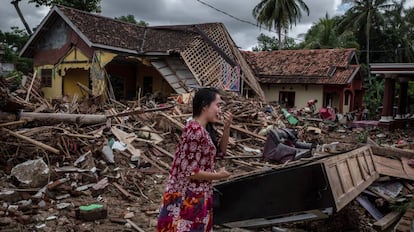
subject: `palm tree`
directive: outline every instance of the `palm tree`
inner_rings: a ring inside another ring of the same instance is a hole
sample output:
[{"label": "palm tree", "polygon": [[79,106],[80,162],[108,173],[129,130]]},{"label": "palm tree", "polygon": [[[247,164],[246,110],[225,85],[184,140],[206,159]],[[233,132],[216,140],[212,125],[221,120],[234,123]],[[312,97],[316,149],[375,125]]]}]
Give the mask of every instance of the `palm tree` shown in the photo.
[{"label": "palm tree", "polygon": [[[398,63],[402,63],[406,62],[410,63],[414,61],[413,44],[413,36],[412,32],[414,28],[414,25],[412,21],[411,22],[413,14],[412,15],[413,8],[405,10],[404,5],[407,0],[402,0],[398,2],[394,0],[394,7],[385,13],[386,18],[386,22],[385,33],[389,38],[388,44],[392,46],[391,49],[395,49],[395,56],[394,61]],[[397,45],[397,47],[394,46]]]},{"label": "palm tree", "polygon": [[[353,5],[346,13],[345,16],[339,26],[348,29],[352,29],[356,31],[362,31],[365,33],[366,47],[366,62],[368,66],[370,62],[370,36],[373,25],[384,25],[383,13],[386,9],[390,8],[393,4],[388,4],[389,0],[354,0]],[[370,77],[369,80],[371,82]]]},{"label": "palm tree", "polygon": [[304,34],[299,34],[299,36],[304,38],[305,41],[300,45],[306,49],[336,48],[359,48],[359,44],[357,43],[356,38],[353,32],[348,30],[340,34],[338,33],[337,26],[341,19],[341,18],[337,16],[332,18],[329,17],[328,13],[326,13],[325,17],[319,19],[317,23],[314,23],[310,29]]},{"label": "palm tree", "polygon": [[272,28],[276,29],[278,35],[279,43],[279,47],[282,48],[282,41],[281,39],[282,29],[286,29],[297,23],[301,19],[302,15],[301,10],[305,11],[309,16],[309,9],[303,0],[261,0],[254,8],[252,12],[253,15],[256,19],[259,25],[265,25],[269,30]]}]

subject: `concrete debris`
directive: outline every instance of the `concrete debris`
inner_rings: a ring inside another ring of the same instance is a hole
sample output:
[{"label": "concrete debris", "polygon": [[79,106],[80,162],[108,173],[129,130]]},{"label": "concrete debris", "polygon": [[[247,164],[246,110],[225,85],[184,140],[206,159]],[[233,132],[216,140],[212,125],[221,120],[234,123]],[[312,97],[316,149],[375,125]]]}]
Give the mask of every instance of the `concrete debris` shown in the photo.
[{"label": "concrete debris", "polygon": [[32,187],[39,187],[44,185],[47,181],[49,173],[49,169],[47,164],[42,160],[44,159],[39,159],[35,160],[29,160],[20,164],[16,165],[11,171],[11,176],[15,177],[19,182],[27,186]]}]

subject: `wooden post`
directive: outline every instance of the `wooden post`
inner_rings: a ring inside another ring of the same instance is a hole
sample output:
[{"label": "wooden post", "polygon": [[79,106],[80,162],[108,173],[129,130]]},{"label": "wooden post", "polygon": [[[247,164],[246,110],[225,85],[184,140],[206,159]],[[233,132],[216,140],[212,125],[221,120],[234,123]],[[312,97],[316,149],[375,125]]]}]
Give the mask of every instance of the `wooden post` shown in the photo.
[{"label": "wooden post", "polygon": [[31,91],[35,78],[36,78],[37,70],[35,70],[35,71],[32,78],[31,83],[28,90],[27,89],[27,93],[25,101],[28,102],[29,100],[30,95]]}]

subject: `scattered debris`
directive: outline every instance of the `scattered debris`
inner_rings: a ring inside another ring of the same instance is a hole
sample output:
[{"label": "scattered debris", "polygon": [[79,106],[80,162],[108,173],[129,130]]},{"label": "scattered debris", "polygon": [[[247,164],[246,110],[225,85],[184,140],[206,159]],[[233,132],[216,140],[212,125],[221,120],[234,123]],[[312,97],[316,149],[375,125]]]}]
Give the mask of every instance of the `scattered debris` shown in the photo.
[{"label": "scattered debris", "polygon": [[[144,102],[131,101],[121,102],[113,101],[105,104],[97,97],[83,100],[75,99],[71,102],[56,99],[52,101],[40,97],[36,83],[37,79],[25,82],[28,87],[11,93],[7,87],[7,83],[1,80],[0,121],[1,138],[0,205],[0,227],[27,230],[64,230],[69,227],[79,231],[78,220],[82,221],[83,230],[118,230],[121,225],[137,231],[152,231],[155,225],[169,169],[181,131],[191,114],[191,93],[176,96],[161,106],[153,105],[149,108]],[[313,167],[325,170],[319,174],[329,185],[310,181],[307,185],[298,184],[305,179],[306,175],[297,175],[296,187],[326,187],[328,195],[315,195],[315,200],[325,201],[325,210],[303,209],[304,201],[309,198],[309,194],[295,198],[295,193],[287,193],[285,202],[289,203],[289,210],[284,212],[292,215],[259,223],[263,228],[276,224],[278,229],[300,227],[305,230],[311,227],[316,231],[324,231],[325,225],[309,222],[303,219],[321,218],[321,222],[336,221],[325,218],[346,217],[341,215],[351,212],[365,212],[357,215],[364,218],[348,225],[352,227],[361,222],[361,227],[382,230],[398,225],[401,231],[412,226],[408,209],[413,206],[412,197],[414,189],[413,135],[408,131],[385,132],[379,128],[354,128],[351,122],[341,123],[331,120],[332,115],[326,110],[326,118],[315,118],[315,114],[297,115],[254,99],[246,99],[231,93],[223,93],[223,111],[233,112],[233,121],[227,155],[217,161],[217,167],[224,166],[234,174],[228,182],[247,178],[256,183],[262,173],[278,173],[284,170],[297,170],[299,174]],[[277,160],[263,159],[267,142],[269,147],[278,148],[282,143],[289,152],[289,158]],[[274,180],[266,185],[285,191]],[[340,223],[329,226],[339,230],[347,227]],[[216,225],[215,231],[230,231]],[[217,125],[218,134],[222,133],[222,125]],[[239,191],[248,194],[249,186]],[[217,190],[224,183],[216,183]],[[263,189],[257,197],[264,197]],[[287,131],[295,133],[293,137],[288,135]],[[272,140],[272,136],[278,138],[277,142]],[[220,211],[215,214],[220,220]],[[240,206],[232,205],[233,210]],[[307,213],[301,216],[298,212]]]}]

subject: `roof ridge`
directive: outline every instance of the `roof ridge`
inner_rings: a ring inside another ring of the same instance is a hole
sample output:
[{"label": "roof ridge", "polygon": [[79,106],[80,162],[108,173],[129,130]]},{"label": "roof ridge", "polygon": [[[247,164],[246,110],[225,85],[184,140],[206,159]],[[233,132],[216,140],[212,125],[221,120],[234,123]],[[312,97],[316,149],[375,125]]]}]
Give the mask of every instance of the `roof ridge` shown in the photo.
[{"label": "roof ridge", "polygon": [[[127,22],[119,19],[108,17],[110,16],[105,16],[98,13],[89,12],[81,10],[75,8],[62,5],[58,4],[54,5],[59,9],[63,8],[69,10],[77,11],[79,13],[86,14],[94,17],[106,19],[119,22],[120,23],[126,24],[142,28],[145,28],[145,26],[143,26],[133,23]],[[63,13],[65,13],[64,10]]]}]

